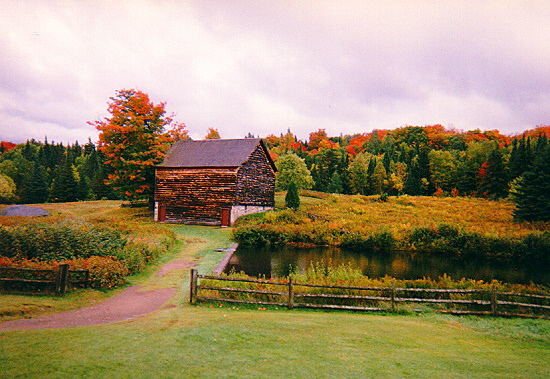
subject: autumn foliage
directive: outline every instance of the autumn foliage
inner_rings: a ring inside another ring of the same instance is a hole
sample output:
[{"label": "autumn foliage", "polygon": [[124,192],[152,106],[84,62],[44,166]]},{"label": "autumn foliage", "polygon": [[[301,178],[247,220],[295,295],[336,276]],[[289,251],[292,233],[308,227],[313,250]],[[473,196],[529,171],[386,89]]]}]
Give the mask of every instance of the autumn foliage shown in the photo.
[{"label": "autumn foliage", "polygon": [[[172,122],[172,118],[165,115],[165,103],[155,104],[151,102],[147,94],[135,89],[117,91],[117,95],[111,98],[108,108],[111,117],[89,123],[100,131],[98,148],[106,157],[106,163],[114,169],[107,182],[120,193],[123,198],[132,201],[150,198],[152,196],[154,177],[154,166],[162,161],[173,139],[164,129]],[[181,135],[181,130],[177,133]]]},{"label": "autumn foliage", "polygon": [[206,134],[205,139],[219,139],[221,138],[219,133],[217,129],[213,128],[209,128],[207,135]]}]

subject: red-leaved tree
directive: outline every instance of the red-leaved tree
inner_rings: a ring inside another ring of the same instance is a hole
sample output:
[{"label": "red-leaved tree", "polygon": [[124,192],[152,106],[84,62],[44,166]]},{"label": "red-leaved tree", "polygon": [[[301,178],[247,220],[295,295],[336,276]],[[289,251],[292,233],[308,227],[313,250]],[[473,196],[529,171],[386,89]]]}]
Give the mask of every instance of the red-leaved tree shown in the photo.
[{"label": "red-leaved tree", "polygon": [[112,117],[88,123],[94,126],[100,131],[98,148],[106,157],[106,164],[113,166],[113,173],[108,176],[107,183],[121,194],[122,199],[134,202],[139,200],[152,199],[154,184],[154,166],[162,161],[173,139],[164,129],[172,122],[172,118],[165,115],[165,103],[155,104],[151,102],[147,94],[135,89],[117,91],[116,96],[111,98],[107,108]]}]

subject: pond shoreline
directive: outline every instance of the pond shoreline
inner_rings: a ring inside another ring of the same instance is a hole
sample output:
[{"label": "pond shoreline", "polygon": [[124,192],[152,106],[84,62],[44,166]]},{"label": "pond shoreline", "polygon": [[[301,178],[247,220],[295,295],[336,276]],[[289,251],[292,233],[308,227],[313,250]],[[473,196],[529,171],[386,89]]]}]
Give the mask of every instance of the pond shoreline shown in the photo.
[{"label": "pond shoreline", "polygon": [[231,247],[227,249],[227,251],[224,257],[217,266],[213,272],[215,273],[213,274],[219,275],[224,272],[224,271],[229,263],[229,262],[233,256],[239,245],[239,243],[234,242]]},{"label": "pond shoreline", "polygon": [[448,275],[455,279],[465,278],[488,281],[497,280],[503,282],[527,284],[531,282],[549,286],[550,282],[550,276],[543,267],[535,262],[518,262],[498,260],[477,256],[459,256],[446,254],[404,250],[384,252],[370,250],[355,251],[332,246],[298,247],[294,246],[272,247],[251,247],[240,245],[223,272],[228,273],[232,270],[238,272],[242,271],[251,276],[276,277],[285,277],[292,273],[304,272],[312,265],[320,265],[326,267],[334,267],[342,265],[348,265],[362,271],[363,275],[373,278],[379,278],[389,276],[399,279],[405,279],[412,280],[427,277],[435,279],[444,275]]}]

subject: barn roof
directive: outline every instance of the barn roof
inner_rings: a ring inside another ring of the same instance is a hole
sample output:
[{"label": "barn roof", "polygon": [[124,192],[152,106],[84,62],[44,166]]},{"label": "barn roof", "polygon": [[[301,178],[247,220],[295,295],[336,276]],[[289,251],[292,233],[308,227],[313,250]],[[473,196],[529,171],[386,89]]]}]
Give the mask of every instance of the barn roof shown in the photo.
[{"label": "barn roof", "polygon": [[249,139],[219,139],[193,140],[185,140],[177,141],[168,151],[165,160],[157,167],[238,167],[246,161],[259,144],[263,148],[274,171],[276,171],[275,166],[262,140],[258,138],[251,138]]}]

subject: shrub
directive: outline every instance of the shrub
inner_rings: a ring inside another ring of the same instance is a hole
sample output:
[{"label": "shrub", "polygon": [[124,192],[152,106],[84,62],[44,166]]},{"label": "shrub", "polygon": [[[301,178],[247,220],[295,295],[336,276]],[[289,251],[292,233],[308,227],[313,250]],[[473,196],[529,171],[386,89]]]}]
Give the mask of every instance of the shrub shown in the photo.
[{"label": "shrub", "polygon": [[80,269],[89,270],[90,274],[90,279],[89,286],[93,288],[102,289],[112,288],[125,283],[125,278],[128,274],[128,270],[123,262],[114,257],[104,257],[92,256],[92,257],[67,260],[56,262],[45,262],[32,259],[20,259],[0,257],[0,266],[24,268],[39,270],[57,270],[60,264],[69,264],[71,270]]},{"label": "shrub", "polygon": [[532,260],[539,261],[542,263],[550,263],[550,232],[546,231],[541,234],[536,234],[532,233],[528,235],[523,239],[521,251],[523,259],[527,259]]},{"label": "shrub", "polygon": [[56,224],[50,223],[27,224],[8,227],[1,227],[2,238],[10,242],[2,244],[2,255],[9,257],[14,257],[30,259],[37,259],[43,261],[57,261],[65,259],[82,258],[93,256],[116,256],[124,247],[127,241],[118,230],[95,227],[87,223],[72,221],[65,221]]},{"label": "shrub", "polygon": [[347,249],[356,250],[361,250],[385,252],[391,251],[396,245],[396,240],[392,233],[388,231],[382,231],[366,236],[356,232],[347,233],[342,236],[340,246]]},{"label": "shrub", "polygon": [[125,264],[114,257],[105,257],[93,256],[85,259],[78,259],[61,262],[59,263],[67,263],[71,265],[71,268],[90,270],[90,288],[106,289],[115,287],[125,283],[125,278],[129,273]]},{"label": "shrub", "polygon": [[288,234],[283,232],[278,232],[265,227],[250,227],[246,228],[241,228],[233,230],[233,239],[244,246],[264,246],[269,245],[278,246],[286,244],[289,241]]},{"label": "shrub", "polygon": [[473,255],[504,259],[510,259],[518,256],[521,250],[522,243],[516,239],[501,237],[484,236],[477,233],[467,233],[451,225],[443,224],[436,229],[422,228],[415,229],[408,235],[408,241],[412,248],[422,251],[436,253],[443,253],[461,255]]},{"label": "shrub", "polygon": [[408,240],[413,246],[419,250],[425,250],[431,246],[434,241],[438,238],[437,232],[434,230],[429,228],[421,227],[422,228],[417,228],[412,231],[409,236]]}]

